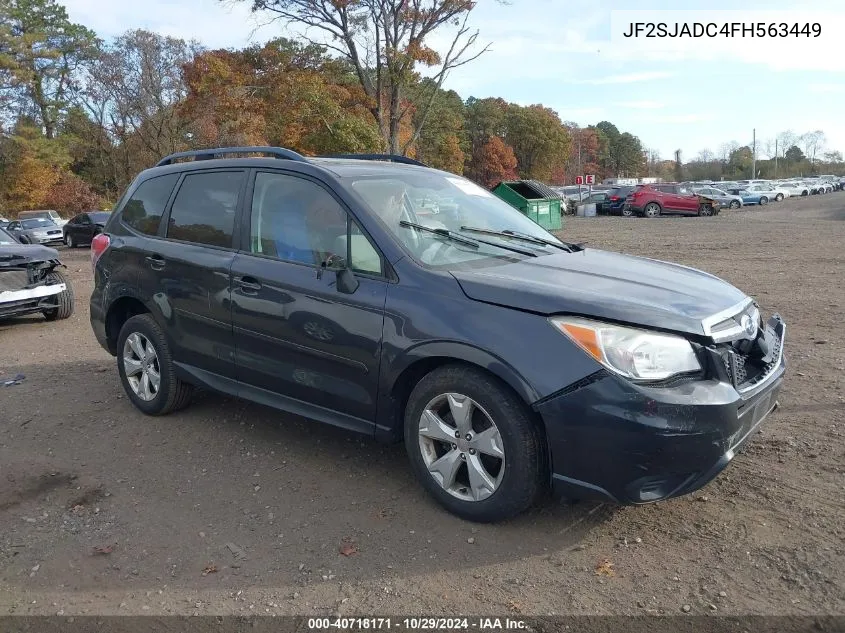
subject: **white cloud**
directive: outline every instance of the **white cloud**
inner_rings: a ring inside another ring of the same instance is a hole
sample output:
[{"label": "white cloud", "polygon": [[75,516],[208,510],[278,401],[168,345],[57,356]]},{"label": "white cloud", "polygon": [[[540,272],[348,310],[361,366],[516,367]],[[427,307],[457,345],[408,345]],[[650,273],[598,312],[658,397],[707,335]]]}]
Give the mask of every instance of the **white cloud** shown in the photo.
[{"label": "white cloud", "polygon": [[634,72],[626,74],[615,75],[596,78],[578,81],[578,83],[594,85],[623,84],[635,83],[665,79],[673,76],[673,73],[662,71],[653,71],[649,72]]},{"label": "white cloud", "polygon": [[832,93],[836,94],[845,93],[845,84],[821,83],[815,83],[808,86],[808,90],[815,93],[828,94]]},{"label": "white cloud", "polygon": [[642,120],[649,123],[660,124],[675,124],[694,123],[714,120],[715,116],[708,113],[693,113],[689,114],[681,114],[663,115],[644,117]]}]

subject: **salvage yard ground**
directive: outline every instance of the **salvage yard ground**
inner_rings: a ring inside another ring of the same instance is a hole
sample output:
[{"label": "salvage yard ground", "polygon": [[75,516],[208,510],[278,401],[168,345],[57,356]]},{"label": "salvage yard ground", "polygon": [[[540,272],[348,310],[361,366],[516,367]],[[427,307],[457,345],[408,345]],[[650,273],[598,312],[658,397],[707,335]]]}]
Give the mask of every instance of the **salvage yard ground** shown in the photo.
[{"label": "salvage yard ground", "polygon": [[92,286],[88,249],[62,251],[79,303],[72,319],[49,324],[38,316],[0,324],[0,380],[24,374],[21,384],[0,388],[0,613],[31,614],[133,613],[420,614],[845,614],[845,280],[845,193],[833,193],[705,218],[567,218],[563,236],[593,246],[686,263],[723,277],[757,298],[766,315],[777,309],[787,321],[788,371],[779,409],[722,476],[694,496],[642,507],[616,508],[588,502],[571,506],[549,503],[513,521],[492,527],[465,523],[435,506],[413,479],[402,446],[383,447],[369,440],[244,402],[213,395],[200,395],[189,409],[166,418],[147,418],[135,410],[123,395],[114,362],[97,344],[88,323],[88,299]]}]

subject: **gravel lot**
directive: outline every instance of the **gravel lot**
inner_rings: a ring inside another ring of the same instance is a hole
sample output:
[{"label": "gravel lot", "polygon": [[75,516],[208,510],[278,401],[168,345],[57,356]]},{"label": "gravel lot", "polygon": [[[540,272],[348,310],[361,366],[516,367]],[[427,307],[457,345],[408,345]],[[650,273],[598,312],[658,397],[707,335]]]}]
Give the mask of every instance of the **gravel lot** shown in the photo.
[{"label": "gravel lot", "polygon": [[[833,193],[705,218],[628,219],[624,218],[567,219],[564,236],[589,245],[685,263],[722,276],[759,299],[766,315],[777,309],[786,319],[789,369],[778,409],[735,462],[715,481],[694,496],[642,507],[618,508],[589,503],[568,506],[549,503],[507,524],[477,527],[440,511],[412,479],[402,446],[385,448],[369,440],[254,405],[214,395],[200,395],[188,410],[165,418],[145,418],[124,398],[113,359],[97,345],[88,323],[88,299],[92,285],[87,249],[62,251],[77,294],[77,311],[70,320],[49,324],[38,317],[0,323],[0,379],[26,374],[23,384],[0,388],[0,614],[230,614],[574,614],[845,614],[845,342],[841,316],[845,302],[845,193]],[[350,544],[358,551],[346,557],[339,550]]]}]

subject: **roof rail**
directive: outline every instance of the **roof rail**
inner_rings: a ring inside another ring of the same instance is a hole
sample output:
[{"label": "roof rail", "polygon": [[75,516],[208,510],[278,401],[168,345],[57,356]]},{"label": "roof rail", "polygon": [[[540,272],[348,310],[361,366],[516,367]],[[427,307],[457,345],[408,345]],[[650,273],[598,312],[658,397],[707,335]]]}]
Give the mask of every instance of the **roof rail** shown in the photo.
[{"label": "roof rail", "polygon": [[233,154],[256,153],[268,154],[277,158],[297,161],[302,162],[307,162],[307,159],[302,155],[292,150],[278,147],[264,146],[245,146],[241,147],[227,147],[195,150],[173,153],[160,160],[156,165],[156,167],[172,164],[178,159],[192,157],[196,160],[205,160],[212,159],[227,154]]},{"label": "roof rail", "polygon": [[411,158],[404,156],[392,154],[336,154],[332,155],[322,156],[322,158],[331,158],[350,159],[394,162],[404,164],[428,167],[426,164]]}]

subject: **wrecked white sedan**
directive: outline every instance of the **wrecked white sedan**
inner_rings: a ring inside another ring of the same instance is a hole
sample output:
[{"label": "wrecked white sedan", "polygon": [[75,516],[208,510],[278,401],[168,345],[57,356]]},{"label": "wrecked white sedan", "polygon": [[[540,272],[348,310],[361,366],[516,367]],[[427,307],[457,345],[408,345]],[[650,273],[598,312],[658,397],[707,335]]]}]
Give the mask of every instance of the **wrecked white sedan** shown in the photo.
[{"label": "wrecked white sedan", "polygon": [[21,244],[5,230],[0,229],[0,319],[38,313],[42,313],[47,320],[67,319],[74,311],[74,294],[68,279],[56,269],[63,266],[55,249],[39,245]]}]

